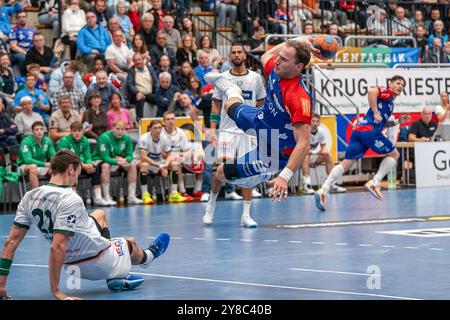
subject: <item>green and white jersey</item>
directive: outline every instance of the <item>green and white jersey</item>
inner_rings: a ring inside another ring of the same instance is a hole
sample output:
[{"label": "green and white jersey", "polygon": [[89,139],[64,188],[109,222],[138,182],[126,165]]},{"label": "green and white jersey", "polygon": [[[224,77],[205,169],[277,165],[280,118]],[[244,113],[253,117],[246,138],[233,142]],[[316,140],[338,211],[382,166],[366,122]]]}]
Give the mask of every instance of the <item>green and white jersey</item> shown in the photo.
[{"label": "green and white jersey", "polygon": [[51,184],[48,184],[32,190],[26,193],[19,204],[14,223],[17,226],[29,229],[32,224],[36,224],[38,228],[49,242],[52,242],[54,232],[61,232],[71,235],[68,242],[67,252],[63,263],[69,263],[96,256],[101,251],[110,246],[110,241],[102,237],[96,226],[94,221],[88,214],[81,198],[71,187]]}]

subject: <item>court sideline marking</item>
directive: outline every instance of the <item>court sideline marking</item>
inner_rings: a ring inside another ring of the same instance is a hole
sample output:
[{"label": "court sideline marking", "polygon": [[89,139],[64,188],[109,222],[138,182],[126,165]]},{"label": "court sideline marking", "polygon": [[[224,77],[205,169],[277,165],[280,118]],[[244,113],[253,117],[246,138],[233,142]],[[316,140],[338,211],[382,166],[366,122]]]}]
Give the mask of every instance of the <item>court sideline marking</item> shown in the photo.
[{"label": "court sideline marking", "polygon": [[[250,286],[257,287],[272,288],[293,290],[302,291],[318,292],[336,294],[340,294],[358,296],[374,297],[391,299],[408,300],[422,300],[424,299],[409,297],[397,296],[378,294],[374,294],[359,292],[342,291],[334,290],[321,289],[301,287],[285,286],[280,285],[264,284],[256,283],[214,279],[190,277],[170,275],[165,275],[148,273],[134,272],[129,272],[132,274],[155,277],[175,279],[188,280],[217,283]],[[13,264],[13,266],[26,267],[48,268],[48,265],[24,264]]]}]

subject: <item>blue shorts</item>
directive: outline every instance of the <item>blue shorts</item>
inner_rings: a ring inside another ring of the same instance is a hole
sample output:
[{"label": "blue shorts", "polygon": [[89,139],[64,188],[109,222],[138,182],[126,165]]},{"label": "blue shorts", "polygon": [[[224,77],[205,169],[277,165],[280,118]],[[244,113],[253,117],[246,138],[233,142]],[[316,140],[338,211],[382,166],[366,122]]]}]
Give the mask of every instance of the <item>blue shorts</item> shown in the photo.
[{"label": "blue shorts", "polygon": [[345,159],[353,160],[357,160],[363,157],[369,148],[375,152],[381,154],[387,154],[393,151],[395,147],[391,141],[384,136],[381,132],[365,131],[354,131],[351,136],[347,150],[346,149]]},{"label": "blue shorts", "polygon": [[[242,187],[251,188],[274,177],[279,171],[285,167],[288,161],[288,157],[278,153],[276,158],[266,154],[269,150],[263,150],[265,146],[261,146],[258,140],[258,147],[239,158],[232,163],[224,163],[224,170],[225,176],[229,183],[238,185]],[[257,131],[255,120],[260,112],[258,108],[243,104],[235,104],[229,108],[227,113],[240,129],[245,131],[253,129]]]}]

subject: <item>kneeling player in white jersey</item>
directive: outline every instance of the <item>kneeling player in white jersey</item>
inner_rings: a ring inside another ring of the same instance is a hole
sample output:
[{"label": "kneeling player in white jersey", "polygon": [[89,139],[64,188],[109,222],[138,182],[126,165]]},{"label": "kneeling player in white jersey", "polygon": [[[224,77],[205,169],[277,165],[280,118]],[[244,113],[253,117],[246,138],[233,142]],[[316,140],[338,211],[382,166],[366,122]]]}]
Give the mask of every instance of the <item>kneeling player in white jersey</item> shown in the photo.
[{"label": "kneeling player in white jersey", "polygon": [[90,216],[87,212],[82,200],[71,187],[77,183],[81,168],[81,163],[79,157],[69,150],[60,150],[51,160],[52,175],[49,184],[27,192],[19,204],[14,223],[4,246],[0,260],[0,300],[10,298],[6,291],[6,282],[15,252],[31,226],[34,222],[47,240],[51,241],[51,249],[49,263],[50,285],[51,291],[56,299],[69,300],[80,299],[76,297],[69,297],[61,291],[59,285],[61,269],[73,268],[77,267],[81,278],[91,280],[99,280],[106,279],[108,288],[113,291],[133,289],[140,285],[143,281],[143,277],[129,275],[132,265],[138,265],[147,266],[167,249],[170,239],[169,233],[162,233],[158,235],[147,249],[141,249],[137,244],[134,238],[110,238],[110,234],[105,213],[101,210],[95,210]]},{"label": "kneeling player in white jersey", "polygon": [[[256,138],[245,134],[227,114],[223,105],[227,100],[226,95],[215,88],[213,95],[213,106],[211,116],[211,127],[214,131],[220,124],[220,131],[217,144],[217,164],[235,161],[234,160],[243,156],[248,152],[257,147]],[[237,85],[241,89],[245,104],[258,107],[262,106],[266,97],[265,88],[261,76],[257,73],[246,68],[245,64],[246,58],[245,50],[242,44],[232,44],[229,55],[232,68],[221,75],[230,80]],[[253,228],[257,227],[257,223],[250,215],[250,209],[252,193],[256,191],[251,188],[243,188],[242,193],[244,202],[243,207],[243,212],[241,218],[241,226],[249,228]],[[212,192],[203,218],[203,222],[208,225],[212,224],[216,201],[218,193]]]}]

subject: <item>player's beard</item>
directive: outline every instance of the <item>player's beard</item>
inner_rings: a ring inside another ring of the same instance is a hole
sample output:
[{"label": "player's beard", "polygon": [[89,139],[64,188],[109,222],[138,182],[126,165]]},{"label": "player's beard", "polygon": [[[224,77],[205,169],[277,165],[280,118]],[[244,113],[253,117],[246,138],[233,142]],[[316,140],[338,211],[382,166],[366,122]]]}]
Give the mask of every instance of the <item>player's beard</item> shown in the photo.
[{"label": "player's beard", "polygon": [[237,67],[241,67],[244,63],[244,60],[232,60],[233,65]]}]

